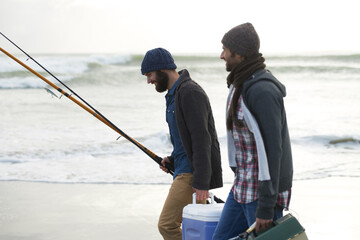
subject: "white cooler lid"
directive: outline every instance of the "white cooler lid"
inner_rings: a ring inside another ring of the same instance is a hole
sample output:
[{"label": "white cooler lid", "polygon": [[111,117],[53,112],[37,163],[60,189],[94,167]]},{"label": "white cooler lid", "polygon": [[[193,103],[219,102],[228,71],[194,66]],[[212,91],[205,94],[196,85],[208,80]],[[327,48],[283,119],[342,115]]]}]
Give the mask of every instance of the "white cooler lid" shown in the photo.
[{"label": "white cooler lid", "polygon": [[224,203],[219,203],[215,204],[189,204],[183,208],[183,218],[185,218],[202,221],[214,222],[218,222],[219,219],[224,205]]}]

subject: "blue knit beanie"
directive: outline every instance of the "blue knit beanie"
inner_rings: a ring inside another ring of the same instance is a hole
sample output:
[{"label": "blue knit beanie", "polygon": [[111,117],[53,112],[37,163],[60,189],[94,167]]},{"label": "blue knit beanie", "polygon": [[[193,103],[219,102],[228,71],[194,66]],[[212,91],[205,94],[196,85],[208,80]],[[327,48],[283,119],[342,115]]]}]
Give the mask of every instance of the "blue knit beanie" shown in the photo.
[{"label": "blue knit beanie", "polygon": [[149,50],[146,54],[142,62],[141,67],[141,71],[143,75],[150,72],[160,70],[176,69],[177,67],[174,62],[174,60],[171,54],[166,49],[160,48],[154,48],[156,49]]}]

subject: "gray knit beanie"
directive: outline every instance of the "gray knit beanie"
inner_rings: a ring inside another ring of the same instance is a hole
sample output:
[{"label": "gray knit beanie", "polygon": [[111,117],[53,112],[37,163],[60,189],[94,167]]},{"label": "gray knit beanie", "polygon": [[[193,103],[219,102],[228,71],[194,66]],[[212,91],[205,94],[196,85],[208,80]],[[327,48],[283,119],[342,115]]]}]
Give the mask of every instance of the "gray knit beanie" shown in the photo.
[{"label": "gray knit beanie", "polygon": [[225,34],[221,42],[227,48],[229,48],[231,52],[236,53],[244,57],[249,57],[255,55],[259,53],[260,43],[259,37],[251,23],[244,23],[233,28]]}]

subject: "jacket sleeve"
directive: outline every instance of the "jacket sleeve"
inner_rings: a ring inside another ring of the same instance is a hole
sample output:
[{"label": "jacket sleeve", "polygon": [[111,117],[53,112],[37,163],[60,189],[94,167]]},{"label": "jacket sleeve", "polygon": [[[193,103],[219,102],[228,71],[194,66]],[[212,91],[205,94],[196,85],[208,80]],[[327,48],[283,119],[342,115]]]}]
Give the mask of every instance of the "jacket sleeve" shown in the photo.
[{"label": "jacket sleeve", "polygon": [[184,91],[179,99],[180,110],[186,126],[186,130],[189,137],[190,135],[191,149],[191,157],[193,169],[193,174],[194,178],[192,187],[203,190],[207,190],[210,188],[211,170],[211,138],[208,127],[209,114],[211,113],[210,104],[208,98],[204,92],[199,89],[193,89],[190,91]]},{"label": "jacket sleeve", "polygon": [[258,206],[256,216],[263,219],[272,219],[279,191],[279,183],[282,148],[282,142],[281,131],[282,125],[283,97],[281,93],[275,85],[268,81],[262,81],[253,85],[247,92],[247,100],[250,112],[252,112],[258,123],[260,130],[263,139],[267,157],[270,176],[270,180],[264,181],[259,181],[258,186]]}]

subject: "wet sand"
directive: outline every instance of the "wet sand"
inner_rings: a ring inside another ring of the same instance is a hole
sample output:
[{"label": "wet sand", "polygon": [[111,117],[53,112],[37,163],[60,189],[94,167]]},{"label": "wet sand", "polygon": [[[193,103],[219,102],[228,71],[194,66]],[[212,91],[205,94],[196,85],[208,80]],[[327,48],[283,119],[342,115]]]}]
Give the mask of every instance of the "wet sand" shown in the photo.
[{"label": "wet sand", "polygon": [[[76,239],[93,240],[104,239],[108,240],[131,239],[162,239],[157,229],[157,221],[170,185],[134,185],[112,184],[64,184],[25,182],[0,182],[0,240],[7,240],[69,240]],[[297,217],[305,229],[309,239],[357,239],[360,234],[360,223],[355,219],[360,213],[358,206],[360,199],[360,178],[342,178],[329,178],[313,180],[294,181],[290,213]],[[217,197],[225,200],[231,185],[227,184],[223,188],[212,191]]]}]

